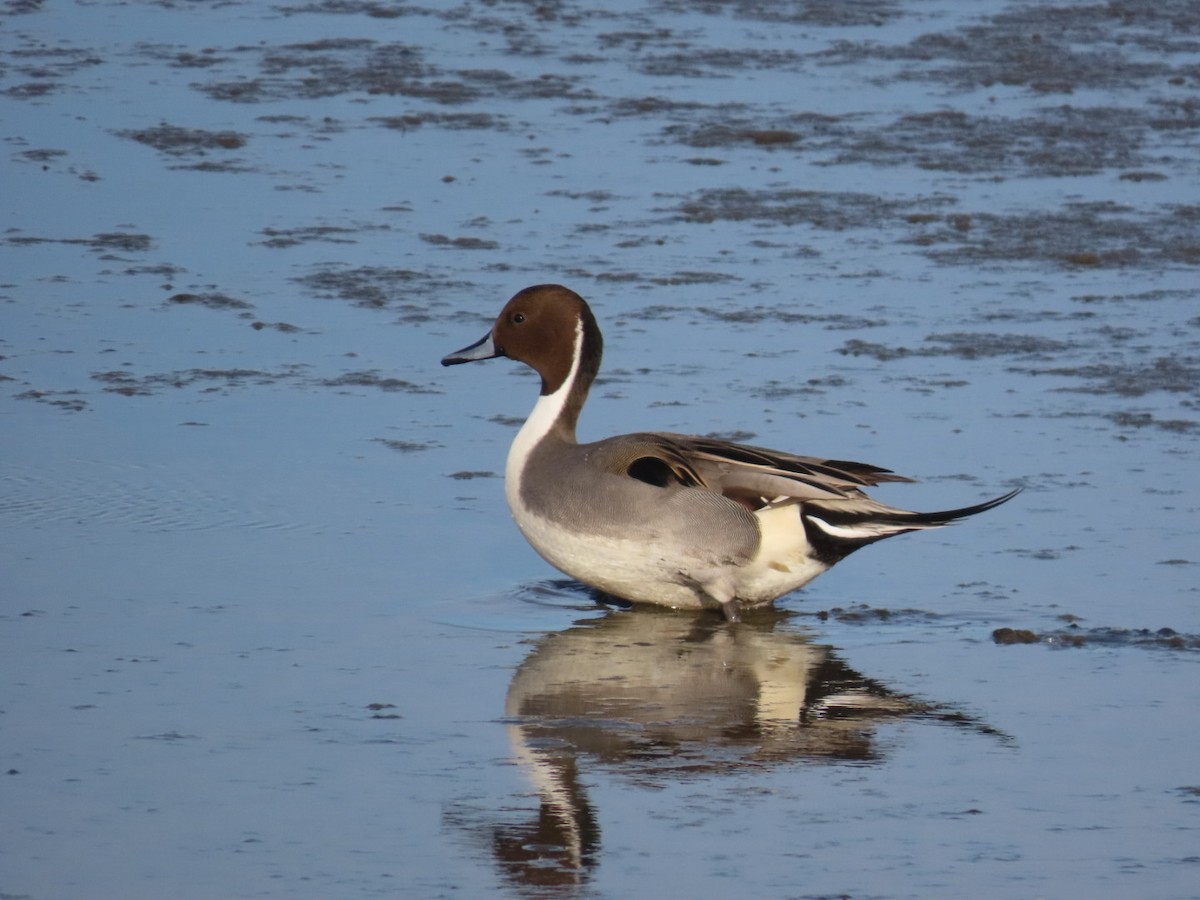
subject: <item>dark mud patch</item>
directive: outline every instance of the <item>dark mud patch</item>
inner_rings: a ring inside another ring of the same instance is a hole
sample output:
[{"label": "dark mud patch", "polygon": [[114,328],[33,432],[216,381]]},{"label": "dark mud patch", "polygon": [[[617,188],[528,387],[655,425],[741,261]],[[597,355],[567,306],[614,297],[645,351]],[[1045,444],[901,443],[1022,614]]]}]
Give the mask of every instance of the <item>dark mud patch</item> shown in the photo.
[{"label": "dark mud patch", "polygon": [[900,4],[894,0],[845,0],[833,4],[824,0],[799,0],[784,4],[771,3],[760,0],[657,0],[655,6],[676,13],[700,13],[713,16],[727,16],[759,22],[833,28],[881,27],[901,17],[903,12]]},{"label": "dark mud patch", "polygon": [[234,81],[216,81],[198,85],[199,89],[213,99],[241,103],[256,103],[295,99],[321,99],[348,94],[399,96],[452,106],[499,98],[510,100],[553,99],[588,100],[595,95],[578,85],[581,79],[548,72],[534,78],[521,78],[504,71],[468,69],[445,70],[424,61],[421,47],[407,44],[378,42],[367,38],[336,38],[265,48],[240,47],[227,53],[257,56],[258,76]]},{"label": "dark mud patch", "polygon": [[[1126,181],[1153,181],[1168,177],[1153,168],[1164,160],[1162,148],[1150,146],[1156,138],[1179,145],[1180,137],[1200,129],[1200,107],[1192,97],[1170,93],[1200,82],[1191,59],[1198,42],[1181,34],[1194,34],[1200,14],[1180,1],[1167,11],[1144,0],[1140,3],[1076,8],[1034,7],[982,20],[982,24],[951,32],[925,34],[902,46],[841,40],[828,50],[797,58],[773,59],[751,51],[680,50],[634,63],[650,74],[707,77],[758,66],[787,71],[815,62],[860,66],[867,59],[895,63],[900,67],[877,80],[914,79],[943,82],[963,91],[1000,85],[1024,86],[1039,94],[1072,94],[1077,88],[1126,89],[1150,83],[1166,90],[1135,105],[1049,106],[1021,116],[983,115],[952,108],[903,115],[882,123],[864,115],[769,114],[738,105],[676,107],[668,103],[613,101],[607,112],[615,117],[649,113],[675,120],[661,131],[664,140],[696,147],[760,146],[811,155],[818,165],[914,166],[929,170],[1001,177],[1068,177],[1124,168]],[[1127,50],[1157,55],[1145,61],[1129,62]],[[1166,61],[1173,54],[1180,54],[1178,66]]]},{"label": "dark mud patch", "polygon": [[94,51],[83,48],[63,46],[53,47],[38,43],[7,50],[0,72],[4,74],[5,80],[28,79],[6,87],[0,93],[15,99],[35,100],[68,88],[63,81],[79,71],[105,64],[104,60]]},{"label": "dark mud patch", "polygon": [[849,356],[867,356],[883,362],[913,357],[953,357],[966,360],[1009,356],[1051,358],[1075,347],[1070,342],[1024,334],[976,332],[955,332],[942,334],[932,334],[925,338],[926,346],[915,347],[895,346],[855,339],[848,340],[835,352]]},{"label": "dark mud patch", "polygon": [[430,442],[417,442],[398,439],[380,438],[374,438],[373,441],[381,444],[389,449],[399,453],[412,453],[421,452],[439,446]]},{"label": "dark mud patch", "polygon": [[365,15],[373,18],[390,19],[412,16],[425,16],[443,15],[431,8],[406,4],[402,5],[380,2],[376,0],[317,0],[319,2],[287,4],[279,5],[279,9],[288,15],[307,14]]},{"label": "dark mud patch", "polygon": [[68,412],[81,412],[89,408],[88,402],[82,398],[80,390],[53,391],[32,389],[14,395],[15,399],[26,400],[31,400]]},{"label": "dark mud patch", "polygon": [[[1079,90],[1128,88],[1153,84],[1194,83],[1197,76],[1191,61],[1196,41],[1190,37],[1200,31],[1200,10],[1188,0],[1130,0],[1122,3],[1077,5],[1031,4],[1017,7],[949,32],[924,34],[902,45],[888,45],[866,41],[842,41],[821,55],[830,64],[859,65],[871,59],[900,62],[900,71],[889,77],[946,83],[962,91],[1000,86],[1021,87],[1038,94],[1069,94]],[[1141,53],[1181,57],[1177,66],[1163,59],[1141,59]]]},{"label": "dark mud patch", "polygon": [[441,234],[431,234],[423,233],[418,236],[424,242],[433,246],[463,250],[489,250],[498,249],[500,245],[495,241],[469,236],[451,237]]},{"label": "dark mud patch", "polygon": [[1183,651],[1200,650],[1200,635],[1182,634],[1167,626],[1156,630],[1146,629],[1099,628],[1085,629],[1074,624],[1064,629],[1038,632],[1030,629],[1004,627],[992,631],[992,641],[998,645],[1043,644],[1058,648],[1075,648],[1093,646],[1116,647],[1129,647]]},{"label": "dark mud patch", "polygon": [[313,243],[352,244],[357,242],[357,236],[365,232],[389,231],[391,226],[371,224],[357,224],[352,226],[317,225],[283,229],[275,228],[263,228],[260,233],[266,238],[260,244],[271,249],[283,249]]},{"label": "dark mud patch", "polygon": [[[634,271],[622,270],[596,271],[591,269],[574,266],[562,270],[561,275],[571,281],[591,280],[599,284],[648,287],[653,286],[674,286],[735,283],[741,279],[731,274],[711,271],[680,271],[659,275],[652,275]],[[621,315],[631,318],[640,318],[637,312]],[[647,239],[646,244],[659,242]]]},{"label": "dark mud patch", "polygon": [[1161,418],[1149,412],[1141,411],[1122,411],[1114,413],[1106,414],[1105,418],[1119,427],[1138,430],[1147,428],[1175,434],[1195,434],[1200,433],[1200,421],[1192,419]]},{"label": "dark mud patch", "polygon": [[794,615],[801,618],[810,617],[822,622],[832,620],[843,624],[862,625],[884,623],[925,623],[939,620],[944,617],[929,611],[909,608],[893,609],[882,607],[874,607],[867,604],[857,604],[849,607],[832,607],[828,609],[812,611],[802,610],[794,611]]},{"label": "dark mud patch", "polygon": [[915,214],[932,212],[957,203],[954,198],[943,196],[907,199],[890,199],[867,193],[796,190],[753,190],[738,188],[720,188],[699,191],[671,210],[682,222],[708,224],[719,221],[752,221],[787,226],[806,224],[819,229],[836,230],[878,227],[903,221]]},{"label": "dark mud patch", "polygon": [[450,296],[472,286],[468,282],[449,279],[432,273],[402,268],[369,266],[352,268],[348,267],[330,266],[293,279],[318,297],[342,300],[360,308],[387,310],[401,313],[406,322],[430,321],[451,316],[434,314],[448,306],[443,296]]},{"label": "dark mud patch", "polygon": [[1060,548],[1019,548],[1005,551],[1014,555],[1027,559],[1046,561],[1052,561],[1061,559],[1068,553],[1082,549],[1074,544]]},{"label": "dark mud patch", "polygon": [[[170,280],[174,279],[185,273],[187,270],[179,266],[167,263],[149,264],[128,266],[122,270],[122,274],[134,276],[139,275],[151,276]],[[169,283],[165,288],[170,289]]]},{"label": "dark mud patch", "polygon": [[440,113],[423,112],[392,116],[369,117],[368,121],[377,123],[386,128],[407,132],[428,126],[441,128],[454,131],[477,130],[500,132],[510,130],[513,126],[508,118],[494,113],[479,111],[470,112]]},{"label": "dark mud patch", "polygon": [[747,392],[750,396],[771,402],[796,397],[808,397],[819,396],[829,393],[820,379],[811,379],[800,383],[788,381],[771,380],[761,385],[748,388]]},{"label": "dark mud patch", "polygon": [[859,131],[827,164],[863,164],[883,166],[915,166],[928,170],[975,174],[1060,177],[1092,174],[1109,169],[1150,165],[1154,157],[1143,153],[1144,135],[1154,115],[1149,111],[1123,108],[1059,106],[1038,111],[1035,115],[1021,118],[977,116],[950,109],[906,115],[880,127]]},{"label": "dark mud patch", "polygon": [[[1029,325],[1056,322],[1086,322],[1096,318],[1096,314],[1089,310],[1063,311],[1051,309],[1033,309],[1003,308],[980,310],[975,317],[981,322],[1009,322]],[[1114,340],[1125,338],[1114,334],[1109,336]]]},{"label": "dark mud patch", "polygon": [[299,333],[303,331],[300,327],[286,322],[278,322],[270,323],[256,320],[251,323],[251,327],[256,330],[274,330],[288,334]]},{"label": "dark mud patch", "polygon": [[339,388],[356,387],[367,387],[389,392],[399,392],[415,394],[435,394],[441,392],[427,386],[414,383],[403,379],[382,375],[376,370],[351,372],[332,378],[325,379],[320,382],[323,386]]},{"label": "dark mud patch", "polygon": [[154,395],[168,389],[180,389],[202,384],[204,392],[226,392],[252,386],[269,385],[300,378],[307,367],[301,364],[294,364],[272,371],[245,368],[225,369],[205,369],[199,368],[137,376],[132,371],[121,369],[93,373],[90,378],[104,385],[103,391],[129,397]]},{"label": "dark mud patch", "polygon": [[204,392],[228,392],[249,387],[291,383],[306,387],[345,389],[368,388],[389,392],[420,394],[441,393],[435,388],[382,374],[375,370],[356,371],[330,377],[313,377],[307,364],[289,364],[273,370],[243,368],[227,369],[209,369],[199,368],[139,375],[125,368],[92,373],[91,378],[103,385],[103,391],[129,397],[154,395],[170,389],[182,389],[200,385]]},{"label": "dark mud patch", "polygon": [[44,0],[5,0],[7,1],[0,5],[0,15],[10,15],[14,16],[35,13],[42,9]]},{"label": "dark mud patch", "polygon": [[373,719],[396,720],[404,718],[401,714],[388,711],[396,709],[396,705],[388,702],[373,702],[366,705],[366,709],[373,714],[369,717]]},{"label": "dark mud patch", "polygon": [[720,322],[757,325],[766,322],[790,325],[818,325],[828,330],[858,330],[884,326],[889,324],[887,319],[840,313],[815,313],[783,309],[776,306],[759,306],[720,310],[708,307],[699,307],[695,311],[698,315],[711,320]]},{"label": "dark mud patch", "polygon": [[1071,297],[1071,301],[1083,304],[1118,303],[1133,302],[1138,303],[1157,302],[1167,300],[1175,300],[1194,297],[1196,292],[1176,289],[1156,289],[1148,291],[1126,294],[1084,294]]},{"label": "dark mud patch", "polygon": [[1200,401],[1200,358],[1184,356],[1157,357],[1153,360],[1118,363],[1100,363],[1077,366],[1030,369],[1027,374],[1064,376],[1084,379],[1090,383],[1077,387],[1061,388],[1061,390],[1083,393],[1129,397],[1139,397],[1158,392],[1193,394]]},{"label": "dark mud patch", "polygon": [[697,78],[730,77],[730,73],[751,70],[787,71],[799,69],[804,65],[805,55],[791,51],[740,47],[736,48],[690,48],[678,52],[659,54],[649,54],[639,57],[635,64],[637,69],[644,74],[654,76]]},{"label": "dark mud patch", "polygon": [[[856,132],[847,122],[850,117],[837,117],[812,113],[799,113],[784,115],[753,113],[742,105],[726,106],[711,109],[702,107],[664,110],[673,113],[681,121],[664,126],[660,132],[662,139],[698,149],[729,148],[751,145],[770,149],[785,148],[809,153],[832,146],[841,146]],[[611,109],[615,115],[621,115],[625,108],[618,103]]]},{"label": "dark mud patch", "polygon": [[492,479],[502,477],[494,471],[480,470],[461,470],[449,474],[448,477],[454,480],[463,481],[473,480],[483,478]]},{"label": "dark mud patch", "polygon": [[487,418],[488,422],[510,428],[520,428],[525,422],[525,418],[500,414],[496,414]]},{"label": "dark mud patch", "polygon": [[35,148],[16,153],[12,158],[16,162],[36,165],[44,172],[56,171],[75,176],[81,181],[90,182],[96,182],[101,180],[100,176],[93,170],[79,165],[67,163],[70,155],[68,151],[55,148]]},{"label": "dark mud patch", "polygon": [[67,150],[44,148],[40,148],[20,152],[15,154],[14,158],[20,161],[39,163],[43,163],[51,161],[55,159],[69,155]]},{"label": "dark mud patch", "polygon": [[1049,263],[1067,269],[1171,266],[1200,266],[1200,205],[1166,205],[1144,213],[1111,201],[1082,201],[1068,204],[1059,209],[1003,214],[981,212],[929,219],[909,218],[918,231],[904,241],[926,248],[925,254],[939,263],[957,265],[1022,262]]},{"label": "dark mud patch", "polygon": [[116,135],[139,142],[171,157],[202,155],[215,150],[233,150],[243,148],[248,140],[245,135],[235,131],[212,131],[163,123],[148,129],[117,131]]},{"label": "dark mud patch", "polygon": [[709,306],[676,306],[665,304],[655,304],[620,314],[620,319],[638,322],[670,322],[675,319],[705,320],[737,325],[759,325],[766,323],[789,325],[817,325],[829,331],[856,331],[861,329],[878,328],[889,324],[887,319],[836,312],[808,312],[801,310],[789,310],[781,305],[720,308]]},{"label": "dark mud patch", "polygon": [[165,301],[167,305],[182,306],[196,306],[216,310],[248,310],[253,309],[253,304],[218,292],[210,292],[206,293],[179,293],[170,297]]},{"label": "dark mud patch", "polygon": [[54,238],[38,236],[14,235],[5,238],[5,243],[16,246],[32,246],[44,244],[57,244],[81,246],[93,252],[106,254],[105,258],[113,258],[107,254],[118,253],[130,253],[147,252],[153,248],[153,241],[149,235],[130,232],[105,232],[96,234],[88,238]]},{"label": "dark mud patch", "polygon": [[584,200],[592,204],[592,210],[607,208],[608,204],[623,198],[619,195],[606,189],[596,189],[584,191],[561,189],[555,189],[547,192],[545,196],[560,197],[576,200]]}]

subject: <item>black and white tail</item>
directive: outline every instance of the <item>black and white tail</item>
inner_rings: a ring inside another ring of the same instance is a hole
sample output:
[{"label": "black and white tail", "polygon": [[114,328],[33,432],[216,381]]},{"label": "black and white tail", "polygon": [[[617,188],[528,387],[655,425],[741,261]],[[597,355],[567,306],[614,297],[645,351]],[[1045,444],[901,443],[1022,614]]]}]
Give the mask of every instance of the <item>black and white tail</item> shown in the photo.
[{"label": "black and white tail", "polygon": [[942,527],[955,521],[987,511],[1008,501],[1021,492],[1019,488],[1006,494],[979,504],[955,509],[922,513],[908,511],[887,506],[864,496],[841,500],[815,500],[804,503],[801,514],[808,538],[819,558],[831,564],[843,558],[859,548],[888,537],[912,531]]}]

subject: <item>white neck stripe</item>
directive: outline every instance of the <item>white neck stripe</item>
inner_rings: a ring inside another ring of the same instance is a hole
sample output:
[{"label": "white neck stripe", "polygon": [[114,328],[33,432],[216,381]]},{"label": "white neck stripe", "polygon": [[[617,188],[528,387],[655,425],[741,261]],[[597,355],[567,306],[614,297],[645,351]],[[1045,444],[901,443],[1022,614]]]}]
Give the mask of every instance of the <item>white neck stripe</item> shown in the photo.
[{"label": "white neck stripe", "polygon": [[521,473],[530,454],[545,436],[550,433],[561,416],[567,400],[571,393],[578,375],[582,356],[584,332],[583,323],[580,319],[577,323],[571,367],[566,378],[557,390],[550,394],[540,395],[531,412],[511,446],[506,465],[506,490],[511,498],[519,488]]}]

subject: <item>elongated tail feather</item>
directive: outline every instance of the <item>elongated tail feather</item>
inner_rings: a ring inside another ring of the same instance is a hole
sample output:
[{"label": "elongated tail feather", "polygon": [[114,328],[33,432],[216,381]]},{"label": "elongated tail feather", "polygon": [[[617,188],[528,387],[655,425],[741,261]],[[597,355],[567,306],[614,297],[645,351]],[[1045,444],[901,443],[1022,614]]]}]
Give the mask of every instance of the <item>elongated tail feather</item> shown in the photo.
[{"label": "elongated tail feather", "polygon": [[890,507],[865,497],[846,500],[816,500],[805,503],[801,514],[809,540],[819,558],[831,564],[843,558],[861,547],[887,537],[911,531],[941,527],[963,518],[987,511],[1008,501],[1020,492],[1020,488],[979,504],[955,509],[921,513]]}]

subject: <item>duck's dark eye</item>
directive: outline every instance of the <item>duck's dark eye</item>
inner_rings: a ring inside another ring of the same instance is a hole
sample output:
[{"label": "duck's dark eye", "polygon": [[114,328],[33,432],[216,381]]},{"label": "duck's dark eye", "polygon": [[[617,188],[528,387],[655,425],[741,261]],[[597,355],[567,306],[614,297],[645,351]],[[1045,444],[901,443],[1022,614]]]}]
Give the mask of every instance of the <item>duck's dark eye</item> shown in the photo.
[{"label": "duck's dark eye", "polygon": [[521,312],[513,313],[511,320],[514,324],[521,324],[525,322],[526,318],[525,314]]}]

